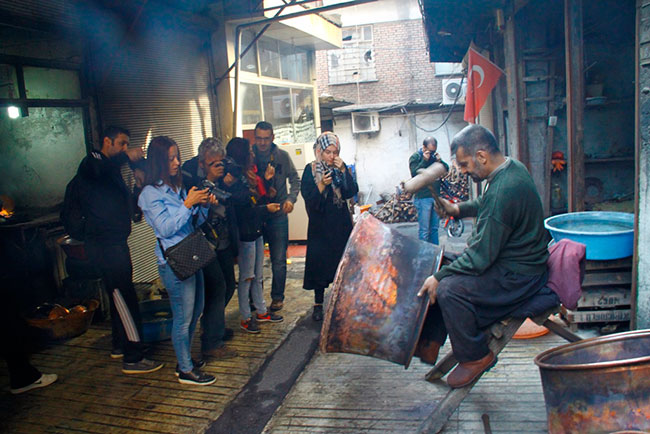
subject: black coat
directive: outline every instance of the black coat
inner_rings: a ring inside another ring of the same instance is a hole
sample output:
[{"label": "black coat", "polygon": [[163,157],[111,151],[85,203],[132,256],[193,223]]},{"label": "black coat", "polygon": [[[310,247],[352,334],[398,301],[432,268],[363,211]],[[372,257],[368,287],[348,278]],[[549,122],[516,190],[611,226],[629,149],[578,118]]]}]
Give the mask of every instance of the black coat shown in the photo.
[{"label": "black coat", "polygon": [[98,151],[93,151],[81,161],[78,171],[78,175],[82,179],[79,190],[79,201],[82,213],[86,219],[85,230],[85,237],[86,241],[101,243],[125,243],[131,231],[131,219],[133,207],[130,189],[126,186],[121,173],[121,165],[129,161],[126,153],[121,153],[110,159]]},{"label": "black coat", "polygon": [[[334,191],[330,185],[321,193],[315,183],[310,163],[305,167],[301,183],[301,192],[306,204],[307,213],[309,217],[306,260],[303,288],[308,289],[326,288],[333,281],[335,273],[352,229],[352,221],[350,212],[346,201],[339,207],[334,202]],[[358,187],[348,170],[345,170],[345,181],[341,189],[342,199],[352,198],[358,191]]]}]

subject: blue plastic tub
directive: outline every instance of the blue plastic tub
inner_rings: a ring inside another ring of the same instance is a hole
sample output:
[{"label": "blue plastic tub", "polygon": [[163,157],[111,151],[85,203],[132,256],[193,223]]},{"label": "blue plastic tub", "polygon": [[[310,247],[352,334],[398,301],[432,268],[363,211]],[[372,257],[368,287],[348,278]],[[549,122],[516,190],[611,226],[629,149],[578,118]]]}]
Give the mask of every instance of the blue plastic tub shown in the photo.
[{"label": "blue plastic tub", "polygon": [[168,299],[163,299],[159,300],[151,300],[143,301],[139,303],[142,320],[143,335],[142,340],[147,343],[165,340],[171,338],[172,320],[172,313],[170,304]]},{"label": "blue plastic tub", "polygon": [[546,228],[551,234],[555,242],[566,238],[586,245],[586,260],[610,260],[628,257],[633,254],[634,225],[634,215],[630,213],[614,212],[576,212],[553,216],[546,219],[544,223]]}]

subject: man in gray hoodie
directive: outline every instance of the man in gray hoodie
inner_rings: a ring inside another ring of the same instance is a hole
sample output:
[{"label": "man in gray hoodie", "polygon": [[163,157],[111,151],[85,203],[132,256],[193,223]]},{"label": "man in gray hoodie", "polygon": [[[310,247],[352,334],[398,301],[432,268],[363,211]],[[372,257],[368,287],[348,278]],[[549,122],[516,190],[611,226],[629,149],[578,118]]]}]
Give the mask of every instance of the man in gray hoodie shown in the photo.
[{"label": "man in gray hoodie", "polygon": [[[272,267],[271,311],[279,311],[283,306],[286,277],[286,253],[288,245],[288,214],[292,212],[300,189],[300,179],[296,169],[288,153],[280,148],[274,143],[273,127],[270,123],[262,121],[257,124],[254,131],[255,137],[254,146],[255,160],[260,176],[268,175],[272,176],[270,194],[274,197],[273,201],[281,204],[281,209],[267,220],[263,229],[264,238],[269,245],[271,263]],[[287,189],[287,179],[289,183],[289,189]]]}]

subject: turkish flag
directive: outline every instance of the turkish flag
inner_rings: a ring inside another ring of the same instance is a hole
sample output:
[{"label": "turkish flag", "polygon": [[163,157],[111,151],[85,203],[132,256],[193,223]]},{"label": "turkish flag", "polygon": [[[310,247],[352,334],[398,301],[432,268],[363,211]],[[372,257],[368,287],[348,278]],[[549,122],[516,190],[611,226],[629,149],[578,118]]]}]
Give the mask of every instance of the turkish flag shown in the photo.
[{"label": "turkish flag", "polygon": [[465,122],[475,123],[475,120],[486,101],[490,93],[504,72],[497,66],[488,59],[470,47],[468,53],[468,63],[467,90],[464,117]]}]

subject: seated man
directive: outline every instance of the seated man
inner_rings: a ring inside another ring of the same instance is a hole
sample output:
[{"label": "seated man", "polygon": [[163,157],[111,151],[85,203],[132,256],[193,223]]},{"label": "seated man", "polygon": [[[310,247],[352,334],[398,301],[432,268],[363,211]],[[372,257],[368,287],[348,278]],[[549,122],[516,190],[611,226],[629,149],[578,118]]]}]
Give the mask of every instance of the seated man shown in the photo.
[{"label": "seated man", "polygon": [[457,259],[445,266],[425,281],[418,295],[428,294],[431,303],[416,353],[425,363],[435,364],[440,347],[449,334],[454,355],[460,364],[448,375],[447,382],[451,388],[464,387],[496,363],[496,357],[489,348],[487,338],[482,329],[503,318],[512,315],[545,288],[547,280],[547,244],[550,239],[543,225],[544,214],[541,200],[531,176],[523,164],[502,154],[499,150],[494,136],[488,129],[478,125],[468,125],[456,135],[451,144],[451,152],[455,155],[462,173],[468,173],[474,181],[487,181],[484,191],[476,200],[455,204],[441,199],[438,208],[445,208],[441,212],[458,218],[477,217],[476,226],[468,241],[468,246]]}]

